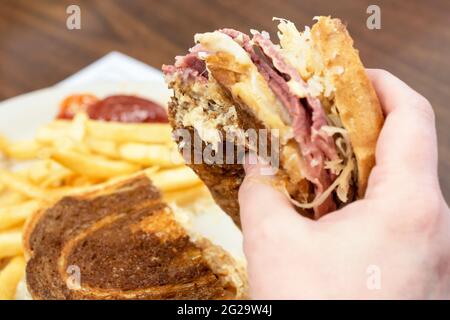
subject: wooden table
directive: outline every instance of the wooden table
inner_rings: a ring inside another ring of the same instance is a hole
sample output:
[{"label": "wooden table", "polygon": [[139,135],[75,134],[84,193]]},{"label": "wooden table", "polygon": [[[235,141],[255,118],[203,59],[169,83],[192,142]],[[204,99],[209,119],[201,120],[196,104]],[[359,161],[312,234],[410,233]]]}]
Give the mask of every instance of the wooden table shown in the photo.
[{"label": "wooden table", "polygon": [[[299,26],[310,24],[313,16],[330,14],[346,21],[364,62],[367,67],[385,68],[400,77],[432,102],[436,113],[440,158],[439,167],[442,187],[445,197],[450,201],[450,109],[448,105],[450,98],[450,30],[448,20],[450,2],[446,0],[420,1],[383,1],[361,0],[348,1],[286,0],[172,0],[150,1],[139,0],[115,1],[52,1],[2,0],[0,6],[0,100],[40,88],[50,86],[111,51],[117,50],[157,67],[165,63],[171,63],[175,55],[185,52],[192,44],[194,33],[217,29],[226,26],[247,31],[252,28],[275,32],[275,24],[271,20],[272,16],[289,18]],[[71,4],[78,4],[81,9],[81,30],[67,30],[66,25],[66,7]],[[369,30],[366,26],[367,6],[375,2],[381,7],[381,30]]]}]

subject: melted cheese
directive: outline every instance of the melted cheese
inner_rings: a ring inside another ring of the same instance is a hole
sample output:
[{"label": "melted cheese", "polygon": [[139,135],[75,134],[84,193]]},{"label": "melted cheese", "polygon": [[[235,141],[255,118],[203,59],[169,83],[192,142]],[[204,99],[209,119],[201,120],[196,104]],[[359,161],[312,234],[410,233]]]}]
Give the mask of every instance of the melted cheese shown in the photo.
[{"label": "melted cheese", "polygon": [[[233,83],[227,83],[228,88],[235,99],[243,101],[253,112],[258,119],[262,121],[265,126],[272,129],[279,129],[280,133],[281,143],[286,143],[289,139],[293,137],[292,129],[289,124],[282,120],[281,114],[284,109],[269,87],[264,79],[251,60],[248,54],[241,46],[228,36],[218,31],[210,33],[197,34],[194,39],[201,44],[209,54],[206,58],[207,68],[212,69],[217,68],[229,70],[240,74]],[[214,59],[210,58],[214,55]]]},{"label": "melted cheese", "polygon": [[221,32],[216,31],[200,34],[196,34],[194,37],[195,42],[200,43],[209,52],[224,52],[229,54],[233,56],[236,62],[242,65],[253,65],[253,64],[249,56],[245,50],[243,50],[241,46],[227,35]]}]

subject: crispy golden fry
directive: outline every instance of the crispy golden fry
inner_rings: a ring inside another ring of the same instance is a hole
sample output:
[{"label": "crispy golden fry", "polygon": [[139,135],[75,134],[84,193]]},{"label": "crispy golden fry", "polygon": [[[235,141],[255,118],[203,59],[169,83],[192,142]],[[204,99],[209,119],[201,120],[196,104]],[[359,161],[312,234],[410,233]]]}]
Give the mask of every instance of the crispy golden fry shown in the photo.
[{"label": "crispy golden fry", "polygon": [[62,186],[64,182],[75,175],[72,171],[62,166],[58,163],[50,159],[38,161],[30,165],[27,169],[27,177],[29,181],[36,185],[42,188],[49,188]]},{"label": "crispy golden fry", "polygon": [[124,180],[132,179],[141,175],[145,175],[149,176],[156,173],[160,168],[156,166],[155,166],[147,168],[143,169],[142,169],[132,174],[113,177],[92,187],[96,188],[97,187],[101,187],[103,188],[110,184],[115,184],[120,182]]},{"label": "crispy golden fry", "polygon": [[29,169],[27,168],[22,168],[18,170],[16,170],[14,171],[14,175],[25,181],[28,181]]},{"label": "crispy golden fry", "polygon": [[63,181],[65,182],[64,187],[68,187],[72,188],[72,187],[76,188],[81,187],[86,187],[94,185],[100,183],[104,182],[105,179],[95,178],[79,175],[74,175]]},{"label": "crispy golden fry", "polygon": [[0,197],[1,195],[4,191],[6,191],[6,186],[2,183],[0,183]]},{"label": "crispy golden fry", "polygon": [[163,195],[164,200],[169,203],[174,202],[178,205],[187,205],[193,203],[199,199],[208,196],[209,192],[206,186],[202,184],[194,187],[192,187],[173,191],[165,192]]},{"label": "crispy golden fry", "polygon": [[46,144],[50,145],[54,143],[55,140],[59,138],[66,137],[69,135],[68,133],[70,129],[70,122],[66,121],[56,120],[44,126],[40,127],[37,132],[35,140],[42,144]]},{"label": "crispy golden fry", "polygon": [[90,137],[100,139],[109,140],[121,143],[128,142],[155,143],[168,143],[172,142],[171,133],[171,128],[169,124],[151,123],[140,123],[136,124],[132,123],[123,123],[111,122],[95,121],[89,120],[87,123],[87,135]]},{"label": "crispy golden fry", "polygon": [[153,173],[148,174],[148,175],[155,185],[157,187],[163,192],[167,192],[200,185],[202,182],[198,177],[190,168],[186,167],[178,167],[180,168],[170,169],[164,170]]},{"label": "crispy golden fry", "polygon": [[4,259],[0,259],[0,271],[6,266],[9,261],[9,258],[2,258]]},{"label": "crispy golden fry", "polygon": [[87,114],[85,113],[77,113],[74,118],[71,122],[70,129],[70,135],[74,140],[81,141],[85,138],[86,134],[87,128],[86,128],[88,120],[89,119]]},{"label": "crispy golden fry", "polygon": [[16,229],[12,230],[4,231],[0,232],[0,258],[10,257],[22,254],[23,250],[22,245],[22,233],[21,229]]},{"label": "crispy golden fry", "polygon": [[3,150],[5,155],[9,158],[16,160],[27,160],[31,159],[38,158],[42,149],[42,147],[38,142],[34,141],[17,141],[13,142],[9,142],[4,146]]},{"label": "crispy golden fry", "polygon": [[100,154],[101,155],[114,159],[119,159],[120,157],[118,147],[116,142],[109,140],[99,139],[88,137],[84,141],[87,146],[92,153]]},{"label": "crispy golden fry", "polygon": [[7,189],[5,185],[6,190],[1,193],[0,196],[0,208],[7,206],[15,205],[27,200],[29,198],[28,197],[14,190]]},{"label": "crispy golden fry", "polygon": [[3,135],[0,134],[0,152],[4,152],[3,151],[5,147],[8,143],[8,139]]},{"label": "crispy golden fry", "polygon": [[183,165],[184,161],[182,157],[174,145],[154,144],[130,143],[125,143],[119,147],[119,152],[121,157],[126,160],[143,165],[148,166],[156,165],[162,167],[173,167]]},{"label": "crispy golden fry", "polygon": [[78,187],[74,187],[66,186],[61,188],[57,188],[53,190],[47,192],[47,196],[51,199],[54,200],[67,195],[73,195],[83,193],[92,192],[96,190],[101,190],[112,184],[114,184],[124,180],[132,179],[133,177],[138,175],[145,174],[149,176],[155,173],[158,169],[158,167],[149,168],[142,170],[138,171],[132,174],[128,174],[120,176],[116,176],[111,178],[106,181],[95,183],[91,182],[89,185]]},{"label": "crispy golden fry", "polygon": [[32,200],[17,205],[6,207],[0,207],[0,231],[12,227],[16,226],[21,223],[22,223],[34,212],[39,209],[41,205],[41,201]]},{"label": "crispy golden fry", "polygon": [[0,182],[4,183],[7,187],[26,196],[30,198],[45,199],[46,197],[45,193],[42,189],[35,186],[29,182],[13,173],[8,171],[4,169],[0,169]]},{"label": "crispy golden fry", "polygon": [[158,123],[123,123],[89,120],[82,114],[77,116],[73,121],[61,120],[56,120],[40,128],[37,133],[36,139],[39,143],[49,145],[79,145],[84,139],[89,150],[96,142],[102,144],[98,153],[104,151],[108,156],[115,155],[114,150],[111,144],[107,145],[101,141],[109,141],[119,143],[135,142],[155,144],[159,144],[172,143],[171,132],[170,125]]},{"label": "crispy golden fry", "polygon": [[7,137],[1,134],[0,135],[0,161],[5,155],[8,144],[9,141]]},{"label": "crispy golden fry", "polygon": [[57,150],[52,153],[51,158],[72,171],[82,175],[94,178],[110,178],[116,176],[133,173],[139,170],[140,166],[123,161],[115,160],[110,160],[100,156],[87,155],[71,150],[63,150],[57,151]]},{"label": "crispy golden fry", "polygon": [[16,256],[10,260],[4,269],[0,271],[0,300],[11,300],[15,299],[16,289],[17,286],[24,274],[26,265],[24,258],[21,256]]},{"label": "crispy golden fry", "polygon": [[33,163],[24,170],[29,181],[37,185],[40,185],[46,178],[51,171],[51,166],[52,160],[41,160]]},{"label": "crispy golden fry", "polygon": [[[49,153],[55,149],[59,150],[64,149],[73,149],[85,153],[89,153],[89,149],[83,142],[86,135],[86,128],[87,116],[84,114],[77,114],[73,121],[61,120],[56,120],[38,129],[36,137],[36,141],[42,145],[46,145],[51,150],[43,150]],[[46,156],[45,152],[43,156]]]},{"label": "crispy golden fry", "polygon": [[58,172],[53,172],[49,173],[48,177],[39,184],[40,187],[45,188],[57,188],[62,187],[66,185],[66,181],[71,181],[75,176],[75,174],[62,171],[56,171]]}]

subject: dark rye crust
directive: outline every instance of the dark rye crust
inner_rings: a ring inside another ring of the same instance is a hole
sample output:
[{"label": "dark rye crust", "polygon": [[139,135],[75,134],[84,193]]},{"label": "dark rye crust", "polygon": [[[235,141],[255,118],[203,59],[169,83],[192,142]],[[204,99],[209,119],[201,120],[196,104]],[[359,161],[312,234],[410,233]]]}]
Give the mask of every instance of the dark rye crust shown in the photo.
[{"label": "dark rye crust", "polygon": [[[173,218],[172,213],[162,201],[160,194],[147,177],[142,176],[121,183],[108,190],[81,196],[65,197],[53,206],[38,214],[32,225],[26,228],[31,230],[25,237],[30,257],[26,270],[26,278],[29,291],[34,299],[219,299],[234,298],[234,288],[226,287],[219,275],[215,274],[204,258],[202,248],[191,241],[185,231]],[[71,274],[66,272],[68,266],[79,266],[81,278],[81,290],[68,289],[65,278]],[[57,262],[63,258],[63,267],[59,268]]]},{"label": "dark rye crust", "polygon": [[[242,164],[208,164],[204,162],[197,164],[188,161],[187,165],[192,168],[209,189],[216,203],[230,216],[237,226],[241,227],[239,211],[238,195],[239,189],[245,177],[245,172]],[[239,126],[246,129],[251,128],[257,129],[263,127],[260,121],[240,106],[236,104],[236,110],[238,114]],[[178,99],[174,95],[169,104],[169,120],[171,125],[174,130],[179,129],[189,129],[192,138],[197,134],[193,127],[185,128],[175,120],[178,107]],[[196,149],[193,143],[191,145],[191,160],[196,153],[202,153],[204,144],[200,150]]]},{"label": "dark rye crust", "polygon": [[[238,227],[241,228],[238,197],[239,189],[245,177],[245,172],[242,164],[209,164],[204,162],[197,164],[187,160],[186,164],[194,170],[194,171],[206,185],[215,201],[221,208],[225,212],[229,215]],[[174,91],[168,106],[169,122],[174,130],[181,129],[189,129],[192,138],[197,134],[193,127],[184,127],[181,123],[177,122],[177,114],[182,109],[180,105],[177,97],[180,93],[192,96],[194,95],[190,90],[190,83],[177,78],[169,84]],[[224,98],[228,97],[236,109],[237,115],[238,127],[244,130],[253,129],[267,129],[262,123],[250,110],[242,101],[232,98],[229,92],[223,87],[221,87]],[[303,199],[304,195],[309,193],[309,183],[304,179],[304,183],[295,190],[291,195],[296,200]],[[199,149],[195,149],[193,142],[191,145],[191,159],[194,159],[194,155],[203,151],[205,144]],[[281,180],[288,181],[288,174],[280,169],[277,176]],[[296,207],[296,209],[299,213],[309,217],[313,217],[311,213]],[[270,149],[270,139],[269,139],[267,148]]]}]

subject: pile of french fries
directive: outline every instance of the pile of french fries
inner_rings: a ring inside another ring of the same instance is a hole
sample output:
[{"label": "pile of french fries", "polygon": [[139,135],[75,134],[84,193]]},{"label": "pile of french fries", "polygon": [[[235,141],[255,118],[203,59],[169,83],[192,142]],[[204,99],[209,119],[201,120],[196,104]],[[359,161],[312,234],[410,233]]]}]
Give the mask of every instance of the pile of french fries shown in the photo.
[{"label": "pile of french fries", "polygon": [[161,190],[166,201],[174,202],[178,205],[187,205],[208,194],[206,188],[199,179],[184,163],[171,138],[170,125],[157,123],[147,124],[133,124],[90,120],[85,114],[80,113],[72,120],[56,120],[40,128],[32,141],[9,141],[7,137],[0,136],[0,299],[14,299],[17,284],[24,275],[25,265],[22,243],[22,230],[25,222],[32,214],[41,208],[52,204],[63,196],[90,191],[132,176],[144,173],[148,175],[156,186]]}]

